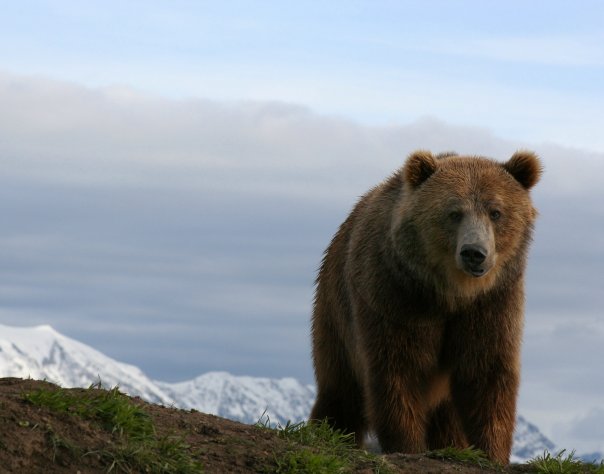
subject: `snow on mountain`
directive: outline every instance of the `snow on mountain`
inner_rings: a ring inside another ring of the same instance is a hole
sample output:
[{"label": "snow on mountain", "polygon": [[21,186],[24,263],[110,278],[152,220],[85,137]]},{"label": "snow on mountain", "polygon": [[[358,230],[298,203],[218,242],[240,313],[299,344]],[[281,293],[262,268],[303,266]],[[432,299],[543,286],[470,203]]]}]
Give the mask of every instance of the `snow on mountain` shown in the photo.
[{"label": "snow on mountain", "polygon": [[303,385],[294,378],[275,379],[243,376],[235,376],[225,372],[209,372],[190,381],[173,384],[155,382],[174,399],[178,401],[178,405],[184,408],[191,408],[247,423],[256,423],[264,413],[272,423],[278,423],[284,425],[288,420],[294,422],[303,420],[308,417],[315,397],[314,387],[310,385]]},{"label": "snow on mountain", "polygon": [[86,387],[101,381],[104,387],[113,387],[119,385],[121,391],[143,398],[154,403],[171,404],[175,402],[168,396],[136,366],[118,362],[84,344],[62,335],[49,326],[45,325],[31,328],[13,327],[0,325],[0,376],[39,379],[44,379],[65,387]]},{"label": "snow on mountain", "polygon": [[518,416],[514,436],[514,442],[511,459],[511,462],[523,462],[527,460],[543,454],[546,449],[553,454],[556,449],[554,444],[540,432],[536,426],[526,421],[522,416]]},{"label": "snow on mountain", "polygon": [[[189,381],[178,383],[169,383],[150,380],[138,367],[116,361],[86,345],[62,335],[47,325],[30,328],[19,328],[0,325],[0,377],[12,377],[45,379],[65,387],[87,387],[99,381],[106,387],[119,386],[121,391],[144,399],[150,402],[196,410],[248,423],[256,423],[264,413],[268,416],[272,424],[302,421],[308,416],[315,397],[315,388],[310,385],[304,385],[292,378],[275,379],[232,375],[225,372],[210,372]],[[517,422],[512,458],[512,462],[522,462],[546,451],[556,452],[555,446],[534,426],[519,415]],[[599,453],[594,453],[596,459]]]}]

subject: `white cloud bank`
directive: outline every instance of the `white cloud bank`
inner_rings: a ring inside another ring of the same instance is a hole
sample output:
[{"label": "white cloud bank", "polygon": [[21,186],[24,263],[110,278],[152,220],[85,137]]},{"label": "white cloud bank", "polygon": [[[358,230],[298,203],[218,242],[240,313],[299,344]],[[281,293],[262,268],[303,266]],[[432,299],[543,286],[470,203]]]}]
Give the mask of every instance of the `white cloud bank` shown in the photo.
[{"label": "white cloud bank", "polygon": [[88,89],[72,84],[39,78],[25,78],[0,73],[0,123],[1,143],[6,173],[74,183],[106,182],[170,185],[172,178],[183,184],[227,187],[239,190],[260,190],[304,194],[309,190],[332,193],[336,184],[358,192],[357,181],[372,183],[401,163],[409,152],[418,148],[457,150],[464,153],[488,155],[504,160],[518,148],[529,146],[543,155],[546,168],[547,191],[575,194],[599,189],[604,154],[575,150],[548,144],[527,144],[498,139],[485,129],[451,126],[434,119],[427,118],[406,126],[370,127],[335,117],[317,115],[301,106],[275,102],[239,102],[223,103],[206,100],[170,100],[142,95],[127,88]]},{"label": "white cloud bank", "polygon": [[[483,128],[457,127],[429,118],[405,126],[372,127],[335,117],[317,115],[307,108],[283,103],[224,103],[201,100],[171,100],[146,96],[128,89],[91,89],[41,78],[27,78],[0,73],[0,269],[0,314],[3,323],[28,325],[46,323],[119,359],[135,363],[156,379],[184,379],[212,369],[252,375],[291,376],[311,380],[308,328],[313,279],[325,245],[358,196],[401,165],[407,153],[418,148],[486,155],[505,161],[517,148],[534,148],[542,157],[546,172],[534,195],[541,213],[528,275],[528,305],[521,412],[555,438],[557,432],[568,447],[586,451],[598,447],[584,417],[601,409],[602,307],[601,269],[604,262],[604,186],[604,155],[550,144],[532,144],[500,139]],[[568,429],[555,428],[555,420],[564,420]]]}]

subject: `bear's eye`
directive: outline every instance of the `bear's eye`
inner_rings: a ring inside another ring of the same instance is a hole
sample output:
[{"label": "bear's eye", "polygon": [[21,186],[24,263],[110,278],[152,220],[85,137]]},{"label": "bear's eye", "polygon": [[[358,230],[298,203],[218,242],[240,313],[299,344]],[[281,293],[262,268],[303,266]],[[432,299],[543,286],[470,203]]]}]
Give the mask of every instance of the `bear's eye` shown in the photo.
[{"label": "bear's eye", "polygon": [[453,211],[449,213],[449,219],[453,222],[460,222],[462,218],[462,213],[459,211]]},{"label": "bear's eye", "polygon": [[497,210],[492,210],[490,213],[490,218],[494,221],[499,220],[501,216],[501,212]]}]

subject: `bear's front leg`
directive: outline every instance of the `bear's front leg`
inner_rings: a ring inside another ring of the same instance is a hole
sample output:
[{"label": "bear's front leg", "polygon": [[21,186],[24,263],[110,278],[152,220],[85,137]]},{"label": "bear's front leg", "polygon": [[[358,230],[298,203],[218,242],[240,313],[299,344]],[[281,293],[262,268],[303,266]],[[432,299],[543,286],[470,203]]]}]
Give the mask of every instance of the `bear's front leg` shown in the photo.
[{"label": "bear's front leg", "polygon": [[504,465],[508,465],[512,447],[516,413],[516,401],[519,383],[519,376],[518,371],[499,362],[491,365],[488,371],[474,373],[471,377],[457,377],[453,384],[453,397],[461,418],[469,443],[475,447],[484,451],[489,458]]},{"label": "bear's front leg", "polygon": [[410,380],[399,373],[383,371],[369,375],[368,391],[366,395],[369,424],[374,429],[383,452],[389,453],[393,452],[416,453],[427,451],[425,438],[426,422],[426,410],[416,391],[412,389],[413,385]]},{"label": "bear's front leg", "polygon": [[387,318],[374,318],[371,323],[362,327],[361,339],[363,343],[363,383],[366,412],[370,428],[375,431],[379,442],[384,452],[419,453],[427,450],[426,438],[429,410],[427,393],[429,376],[437,371],[438,355],[442,333],[442,325],[434,324],[389,322]]}]

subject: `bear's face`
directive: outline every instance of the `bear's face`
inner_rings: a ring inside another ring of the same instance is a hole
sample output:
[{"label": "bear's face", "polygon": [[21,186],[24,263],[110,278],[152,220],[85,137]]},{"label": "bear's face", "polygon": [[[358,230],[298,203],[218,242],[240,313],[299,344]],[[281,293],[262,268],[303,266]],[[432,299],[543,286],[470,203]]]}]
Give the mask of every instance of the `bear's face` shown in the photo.
[{"label": "bear's face", "polygon": [[410,156],[403,169],[405,188],[403,203],[397,211],[401,216],[400,225],[413,228],[415,254],[409,255],[411,246],[407,245],[400,253],[410,264],[431,277],[448,297],[472,297],[494,286],[502,269],[519,255],[524,255],[524,250],[530,239],[530,234],[536,213],[530,200],[529,189],[538,181],[541,169],[537,156],[528,152],[518,152],[508,162],[503,164],[484,158],[454,156],[434,157],[426,152],[418,152]]}]

